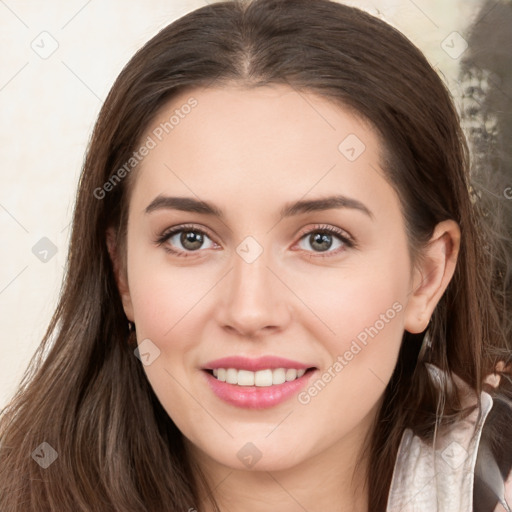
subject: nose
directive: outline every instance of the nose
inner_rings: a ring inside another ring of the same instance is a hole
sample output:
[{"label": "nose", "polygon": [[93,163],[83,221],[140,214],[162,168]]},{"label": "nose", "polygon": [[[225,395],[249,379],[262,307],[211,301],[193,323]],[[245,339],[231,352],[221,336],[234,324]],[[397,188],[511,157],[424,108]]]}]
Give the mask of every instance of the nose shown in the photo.
[{"label": "nose", "polygon": [[291,293],[276,275],[276,271],[271,269],[265,250],[255,261],[249,262],[245,260],[235,252],[233,256],[233,267],[221,284],[220,293],[217,304],[217,320],[223,329],[244,337],[254,337],[284,330],[291,320],[291,308],[290,297]]}]

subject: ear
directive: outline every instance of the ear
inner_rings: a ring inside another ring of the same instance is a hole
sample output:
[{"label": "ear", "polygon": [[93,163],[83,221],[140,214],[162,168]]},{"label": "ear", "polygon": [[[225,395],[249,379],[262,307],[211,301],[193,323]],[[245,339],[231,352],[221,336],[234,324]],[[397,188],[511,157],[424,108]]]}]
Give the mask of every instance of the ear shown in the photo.
[{"label": "ear", "polygon": [[426,329],[436,306],[444,293],[455,271],[460,245],[460,228],[454,220],[444,220],[437,225],[431,238],[423,252],[419,261],[413,272],[413,287],[405,311],[405,329],[411,333],[421,333]]},{"label": "ear", "polygon": [[108,228],[106,232],[106,241],[108,250],[112,264],[118,290],[120,294],[124,310],[128,320],[134,322],[133,309],[128,283],[126,267],[118,250],[117,239],[115,232],[113,228]]}]

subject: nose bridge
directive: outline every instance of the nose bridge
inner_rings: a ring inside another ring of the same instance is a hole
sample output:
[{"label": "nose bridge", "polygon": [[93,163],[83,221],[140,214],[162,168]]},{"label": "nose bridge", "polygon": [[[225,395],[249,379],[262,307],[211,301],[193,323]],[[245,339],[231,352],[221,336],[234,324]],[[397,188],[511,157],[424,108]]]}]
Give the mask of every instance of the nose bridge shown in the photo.
[{"label": "nose bridge", "polygon": [[232,269],[224,290],[224,295],[220,302],[222,311],[220,319],[224,326],[230,326],[242,334],[253,334],[262,329],[269,327],[282,327],[288,320],[287,316],[286,299],[276,277],[268,267],[272,267],[272,255],[270,249],[264,248],[254,237],[247,237],[236,247],[236,251],[233,255]]},{"label": "nose bridge", "polygon": [[233,283],[233,292],[239,295],[237,298],[243,297],[255,303],[265,297],[267,291],[269,291],[271,273],[267,267],[270,265],[268,251],[263,251],[260,255],[254,256],[252,248],[244,254],[239,254],[242,250],[239,245],[236,256],[234,256],[232,277]]}]

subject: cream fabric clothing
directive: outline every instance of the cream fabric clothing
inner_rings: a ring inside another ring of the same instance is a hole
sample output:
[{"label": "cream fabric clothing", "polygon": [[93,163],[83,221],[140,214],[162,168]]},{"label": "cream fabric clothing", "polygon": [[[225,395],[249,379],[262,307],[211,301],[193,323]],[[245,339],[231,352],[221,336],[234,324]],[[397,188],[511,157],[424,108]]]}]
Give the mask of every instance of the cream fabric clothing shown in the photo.
[{"label": "cream fabric clothing", "polygon": [[[405,429],[398,452],[388,499],[386,512],[473,512],[473,488],[478,449],[485,420],[493,406],[493,398],[486,392],[481,393],[481,415],[478,419],[478,409],[474,410],[466,419],[438,430],[434,443],[427,443],[409,429]],[[495,461],[491,457],[484,457],[485,453],[481,456],[485,469],[484,473],[500,500],[494,512],[512,512],[512,470],[504,483]],[[476,404],[475,395],[464,382],[455,376],[454,380],[461,392],[463,405]],[[443,377],[438,369],[430,365],[429,369],[432,377],[438,380]],[[503,449],[512,450],[512,446],[504,446]]]}]

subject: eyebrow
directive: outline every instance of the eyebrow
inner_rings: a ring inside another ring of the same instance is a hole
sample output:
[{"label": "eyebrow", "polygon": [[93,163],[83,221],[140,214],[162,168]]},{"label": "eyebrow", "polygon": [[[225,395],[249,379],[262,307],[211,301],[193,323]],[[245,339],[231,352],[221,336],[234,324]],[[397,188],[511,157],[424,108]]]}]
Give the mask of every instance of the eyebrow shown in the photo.
[{"label": "eyebrow", "polygon": [[[281,218],[297,215],[314,211],[321,211],[331,209],[347,208],[360,211],[369,217],[373,220],[374,216],[370,209],[358,200],[341,195],[336,195],[317,199],[307,200],[301,200],[291,203],[287,203],[280,211]],[[214,216],[224,220],[224,213],[216,206],[208,202],[189,197],[176,197],[159,195],[146,207],[145,212],[150,213],[157,210],[166,209],[172,209]]]}]

